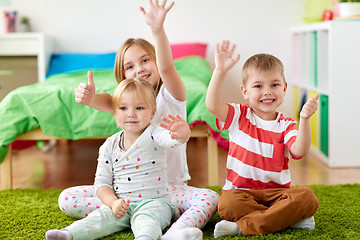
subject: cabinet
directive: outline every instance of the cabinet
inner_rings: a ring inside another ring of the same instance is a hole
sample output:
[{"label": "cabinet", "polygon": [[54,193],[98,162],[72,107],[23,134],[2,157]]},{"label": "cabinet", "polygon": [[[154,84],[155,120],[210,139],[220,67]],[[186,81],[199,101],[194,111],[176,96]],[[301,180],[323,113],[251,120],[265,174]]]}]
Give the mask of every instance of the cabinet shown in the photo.
[{"label": "cabinet", "polygon": [[44,81],[51,52],[50,51],[50,40],[43,35],[45,34],[37,33],[7,33],[5,34],[0,34],[0,101],[12,90],[18,87],[25,85]]},{"label": "cabinet", "polygon": [[298,119],[298,115],[302,105],[307,99],[316,93],[320,93],[319,110],[311,119],[312,135],[312,144],[311,151],[331,167],[360,167],[360,159],[358,151],[360,147],[360,108],[358,104],[359,100],[360,82],[360,21],[341,21],[337,20],[294,27],[291,29],[292,41],[292,75],[289,83],[293,93],[294,108],[293,116]]}]

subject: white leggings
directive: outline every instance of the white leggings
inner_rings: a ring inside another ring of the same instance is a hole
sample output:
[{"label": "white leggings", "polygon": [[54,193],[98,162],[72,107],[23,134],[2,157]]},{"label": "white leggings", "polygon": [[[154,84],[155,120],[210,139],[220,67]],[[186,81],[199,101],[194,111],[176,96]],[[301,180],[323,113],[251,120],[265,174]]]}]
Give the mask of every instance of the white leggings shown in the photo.
[{"label": "white leggings", "polygon": [[[203,228],[205,225],[216,212],[219,194],[213,191],[208,189],[191,187],[184,183],[180,185],[173,185],[169,187],[171,202],[174,206],[180,210],[181,214],[180,218],[176,222],[172,224],[171,228],[181,228],[190,227]],[[80,186],[68,188],[61,192],[58,200],[60,209],[66,214],[79,219],[83,218],[96,209],[103,205],[103,204],[97,196],[93,185],[89,185],[85,186]]]}]

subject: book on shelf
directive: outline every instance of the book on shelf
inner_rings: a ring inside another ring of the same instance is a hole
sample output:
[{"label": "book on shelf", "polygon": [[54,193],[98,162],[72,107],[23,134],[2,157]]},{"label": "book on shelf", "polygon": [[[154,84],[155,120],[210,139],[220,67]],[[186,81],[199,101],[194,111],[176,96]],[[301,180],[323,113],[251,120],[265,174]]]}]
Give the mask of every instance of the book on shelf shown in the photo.
[{"label": "book on shelf", "polygon": [[341,17],[336,17],[334,18],[335,22],[337,20],[344,21],[342,20],[351,21],[360,21],[360,15],[353,15],[355,16]]}]

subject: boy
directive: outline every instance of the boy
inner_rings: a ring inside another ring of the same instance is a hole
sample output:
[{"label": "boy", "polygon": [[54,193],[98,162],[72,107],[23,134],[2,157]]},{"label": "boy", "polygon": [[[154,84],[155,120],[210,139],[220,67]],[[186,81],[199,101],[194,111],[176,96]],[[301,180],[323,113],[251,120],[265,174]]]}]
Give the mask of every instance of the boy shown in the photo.
[{"label": "boy", "polygon": [[239,61],[240,55],[233,56],[235,45],[230,48],[230,41],[225,41],[217,45],[215,56],[215,67],[206,98],[206,105],[208,109],[217,119],[217,125],[220,130],[229,130],[230,144],[227,162],[227,171],[226,182],[223,188],[223,194],[220,198],[218,206],[219,214],[224,220],[216,224],[214,234],[215,238],[225,235],[243,234],[245,236],[266,234],[278,231],[291,226],[313,229],[315,224],[313,216],[318,207],[318,200],[312,190],[306,187],[290,188],[291,181],[288,163],[291,154],[294,159],[300,159],[308,153],[311,141],[310,126],[310,117],[317,111],[319,94],[308,100],[300,112],[299,131],[296,127],[296,122],[276,110],[283,102],[287,87],[283,71],[283,65],[280,60],[270,54],[258,54],[253,56],[246,61],[243,68],[243,82],[241,89],[244,97],[251,104],[230,104],[221,102],[221,87],[227,72]]}]

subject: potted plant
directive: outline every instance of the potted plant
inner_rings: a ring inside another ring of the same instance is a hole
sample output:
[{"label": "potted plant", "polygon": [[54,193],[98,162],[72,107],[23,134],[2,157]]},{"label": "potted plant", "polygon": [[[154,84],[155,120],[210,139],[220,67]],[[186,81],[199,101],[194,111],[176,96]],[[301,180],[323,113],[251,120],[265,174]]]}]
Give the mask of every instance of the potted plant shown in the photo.
[{"label": "potted plant", "polygon": [[24,17],[21,18],[21,21],[20,21],[24,32],[30,32],[31,30],[30,20],[29,18],[24,16]]},{"label": "potted plant", "polygon": [[346,17],[359,16],[360,18],[360,0],[339,0],[339,6],[338,4],[339,10],[339,16],[342,17]]}]

